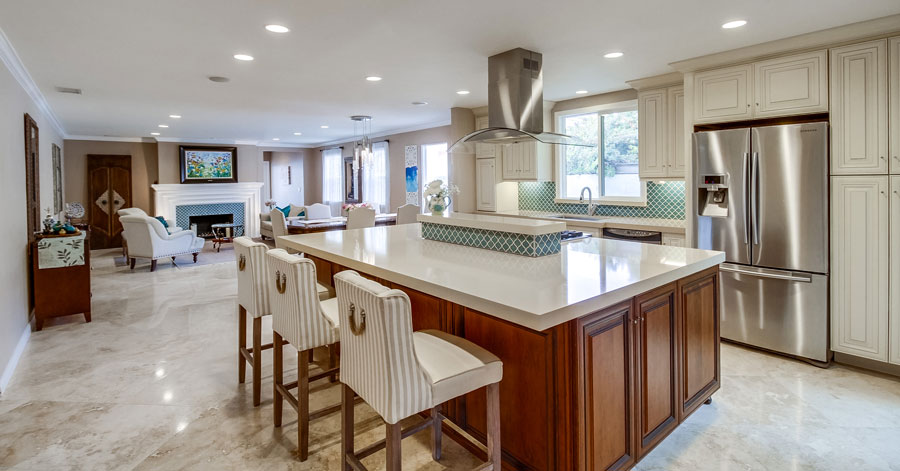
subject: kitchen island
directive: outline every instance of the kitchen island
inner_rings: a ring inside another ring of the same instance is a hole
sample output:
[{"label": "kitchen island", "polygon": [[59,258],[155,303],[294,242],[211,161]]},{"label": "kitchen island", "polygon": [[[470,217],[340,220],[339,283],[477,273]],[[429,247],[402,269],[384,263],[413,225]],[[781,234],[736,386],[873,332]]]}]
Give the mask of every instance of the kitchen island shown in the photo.
[{"label": "kitchen island", "polygon": [[[420,223],[346,231],[284,236],[281,241],[315,261],[319,282],[331,285],[334,273],[349,268],[391,287],[403,290],[411,298],[413,329],[439,329],[470,340],[502,358],[505,374],[500,385],[503,460],[505,469],[570,470],[629,469],[719,388],[719,331],[718,264],[724,260],[723,253],[610,240],[590,239],[564,243],[561,253],[533,258],[422,239]],[[447,435],[459,438],[458,428],[483,442],[486,428],[484,394],[480,391],[446,403],[442,410],[455,427],[444,426]]]}]

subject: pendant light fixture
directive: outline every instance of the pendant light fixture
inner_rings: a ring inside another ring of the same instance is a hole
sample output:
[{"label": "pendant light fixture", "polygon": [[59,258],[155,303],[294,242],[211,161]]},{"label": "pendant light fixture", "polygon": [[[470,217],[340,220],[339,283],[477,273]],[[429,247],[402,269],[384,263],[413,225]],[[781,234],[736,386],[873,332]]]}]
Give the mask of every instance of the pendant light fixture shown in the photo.
[{"label": "pendant light fixture", "polygon": [[354,135],[359,136],[354,147],[354,164],[356,168],[367,168],[371,166],[373,156],[371,142],[369,136],[371,129],[371,116],[355,115],[350,117],[354,122]]}]

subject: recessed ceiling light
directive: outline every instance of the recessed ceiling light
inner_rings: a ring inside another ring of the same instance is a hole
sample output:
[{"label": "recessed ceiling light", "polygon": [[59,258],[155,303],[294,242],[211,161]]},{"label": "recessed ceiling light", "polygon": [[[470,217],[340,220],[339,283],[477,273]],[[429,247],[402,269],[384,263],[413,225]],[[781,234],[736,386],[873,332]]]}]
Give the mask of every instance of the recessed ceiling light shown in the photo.
[{"label": "recessed ceiling light", "polygon": [[581,95],[582,94],[586,94],[589,92],[586,90],[578,90],[574,93]]},{"label": "recessed ceiling light", "polygon": [[428,102],[424,101],[416,101],[411,103],[413,104],[411,105],[418,106],[423,106],[428,104]]},{"label": "recessed ceiling light", "polygon": [[290,29],[284,26],[275,24],[265,25],[265,29],[271,32],[278,33],[286,33],[290,31]]},{"label": "recessed ceiling light", "polygon": [[158,127],[161,128],[167,128],[170,127],[166,124],[159,124]]},{"label": "recessed ceiling light", "polygon": [[321,125],[320,128],[323,129],[327,129],[330,127],[327,125]]},{"label": "recessed ceiling light", "polygon": [[733,20],[735,21],[731,21],[724,23],[721,27],[724,29],[732,29],[741,27],[747,24],[747,20]]},{"label": "recessed ceiling light", "polygon": [[610,59],[622,57],[624,54],[621,52],[611,52],[604,55],[604,58]]},{"label": "recessed ceiling light", "polygon": [[235,54],[233,57],[238,60],[245,61],[250,61],[254,60],[254,57],[246,54]]},{"label": "recessed ceiling light", "polygon": [[367,76],[366,79],[368,81],[376,82],[382,80],[382,77],[378,76]]},{"label": "recessed ceiling light", "polygon": [[181,115],[173,114],[172,114],[168,116],[174,119],[179,119],[183,117]]},{"label": "recessed ceiling light", "polygon": [[272,138],[273,141],[278,141],[281,139],[279,138],[275,137],[277,138]]},{"label": "recessed ceiling light", "polygon": [[292,134],[296,135],[294,136],[299,136],[303,134],[300,132],[296,132]]},{"label": "recessed ceiling light", "polygon": [[467,90],[460,90],[456,92],[459,95],[467,95],[471,92]]},{"label": "recessed ceiling light", "polygon": [[161,134],[158,132],[151,132],[150,134],[154,136],[158,136]]}]

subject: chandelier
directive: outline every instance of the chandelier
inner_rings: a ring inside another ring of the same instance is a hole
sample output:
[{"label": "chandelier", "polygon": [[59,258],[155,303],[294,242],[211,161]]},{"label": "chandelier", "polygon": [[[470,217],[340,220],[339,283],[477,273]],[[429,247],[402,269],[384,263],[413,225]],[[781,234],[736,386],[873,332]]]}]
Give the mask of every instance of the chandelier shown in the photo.
[{"label": "chandelier", "polygon": [[354,167],[359,168],[365,167],[367,168],[371,166],[373,157],[371,141],[369,137],[371,130],[371,116],[356,115],[350,117],[354,122],[354,135],[359,137],[354,146]]}]

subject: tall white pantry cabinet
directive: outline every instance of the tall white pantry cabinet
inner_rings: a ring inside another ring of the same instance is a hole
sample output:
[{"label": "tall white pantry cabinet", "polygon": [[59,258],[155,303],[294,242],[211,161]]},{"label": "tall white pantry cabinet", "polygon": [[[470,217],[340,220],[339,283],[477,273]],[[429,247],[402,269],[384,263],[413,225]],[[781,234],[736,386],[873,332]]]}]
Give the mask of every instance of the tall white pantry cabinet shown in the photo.
[{"label": "tall white pantry cabinet", "polygon": [[832,228],[831,233],[831,279],[832,351],[900,365],[900,36],[834,48],[830,52],[832,150],[831,155]]}]

